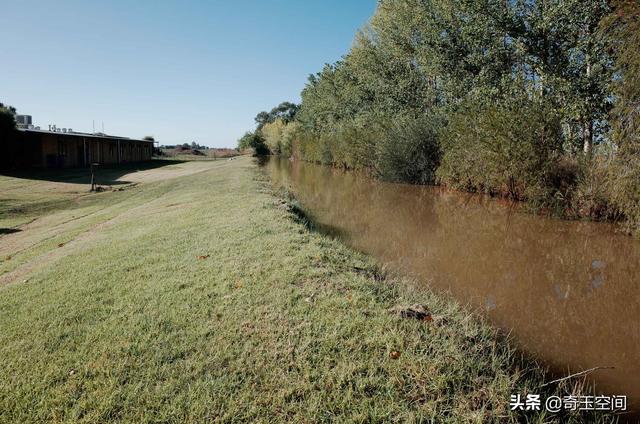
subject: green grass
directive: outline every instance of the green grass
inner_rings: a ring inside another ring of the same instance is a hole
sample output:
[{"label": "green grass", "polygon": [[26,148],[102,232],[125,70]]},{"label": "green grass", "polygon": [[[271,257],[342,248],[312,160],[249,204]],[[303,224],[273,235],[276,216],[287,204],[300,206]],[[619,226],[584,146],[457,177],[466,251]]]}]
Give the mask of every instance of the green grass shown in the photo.
[{"label": "green grass", "polygon": [[[96,202],[96,196],[89,193],[90,189],[91,175],[88,168],[72,168],[74,169],[54,170],[18,171],[0,176],[0,229],[15,229],[39,217],[55,211],[65,209],[69,210]],[[152,170],[162,167],[179,167],[184,161],[172,159],[166,160],[127,164],[116,166],[104,166],[96,168],[96,182],[99,186],[116,189],[127,187],[129,182],[120,178],[132,172]]]},{"label": "green grass", "polygon": [[[413,287],[411,282],[386,275],[369,259],[334,240],[310,231],[282,198],[275,196],[249,157],[231,161],[210,161],[210,171],[141,185],[123,191],[96,194],[80,222],[72,221],[50,240],[29,245],[2,264],[7,272],[30,266],[27,278],[0,287],[0,422],[227,422],[410,421],[465,422],[582,422],[587,417],[574,416],[514,415],[507,406],[511,393],[541,392],[542,368],[523,360],[493,328],[449,300]],[[417,303],[426,304],[436,318],[431,322],[404,319],[387,312],[390,307]],[[58,223],[75,210],[59,210],[44,217]],[[46,267],[37,265],[48,252],[59,253]],[[56,237],[69,243],[58,248]],[[401,353],[397,360],[390,357],[392,351]],[[3,236],[1,242],[22,233]]]}]

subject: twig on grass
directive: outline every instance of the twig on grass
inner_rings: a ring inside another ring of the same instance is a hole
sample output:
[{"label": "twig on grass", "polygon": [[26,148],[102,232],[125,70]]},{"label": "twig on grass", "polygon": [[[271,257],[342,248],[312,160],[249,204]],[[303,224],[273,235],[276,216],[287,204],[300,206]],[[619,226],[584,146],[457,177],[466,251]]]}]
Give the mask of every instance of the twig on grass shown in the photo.
[{"label": "twig on grass", "polygon": [[565,377],[550,381],[550,382],[545,383],[538,387],[544,387],[549,385],[567,380],[572,378],[577,377],[584,375],[586,375],[597,370],[606,369],[613,369],[616,367],[610,366],[597,366],[577,373],[571,374]]}]

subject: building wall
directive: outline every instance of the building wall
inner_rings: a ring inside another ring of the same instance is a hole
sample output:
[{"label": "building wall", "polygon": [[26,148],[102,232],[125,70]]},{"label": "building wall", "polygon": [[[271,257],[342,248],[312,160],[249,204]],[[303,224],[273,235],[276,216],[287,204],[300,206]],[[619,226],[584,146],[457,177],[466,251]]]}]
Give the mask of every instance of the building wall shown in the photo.
[{"label": "building wall", "polygon": [[42,153],[42,145],[40,137],[34,137],[33,134],[0,134],[0,146],[2,146],[2,152],[0,155],[0,169],[19,169],[28,168],[41,163]]},{"label": "building wall", "polygon": [[122,139],[107,137],[88,137],[77,134],[53,133],[33,131],[17,131],[0,136],[0,145],[3,145],[3,153],[0,157],[0,169],[16,169],[34,167],[45,168],[78,167],[88,166],[92,163],[109,164],[127,163],[152,160],[153,143],[140,140]]},{"label": "building wall", "polygon": [[31,165],[37,167],[55,168],[64,167],[80,167],[87,166],[92,163],[109,164],[128,163],[132,162],[147,161],[152,159],[153,143],[142,141],[123,139],[91,137],[85,137],[78,135],[51,133],[33,133],[25,132],[21,138],[33,140],[39,145],[37,157],[33,160]]}]

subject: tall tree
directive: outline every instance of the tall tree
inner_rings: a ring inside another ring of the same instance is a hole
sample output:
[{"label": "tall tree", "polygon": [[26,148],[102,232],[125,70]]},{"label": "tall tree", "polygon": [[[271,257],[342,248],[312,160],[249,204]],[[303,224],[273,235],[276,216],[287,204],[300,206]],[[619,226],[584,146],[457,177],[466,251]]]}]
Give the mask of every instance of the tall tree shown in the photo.
[{"label": "tall tree", "polygon": [[2,103],[0,103],[0,138],[3,143],[6,139],[11,131],[13,131],[16,127],[15,114],[16,116],[16,109],[11,106],[6,106]]},{"label": "tall tree", "polygon": [[257,114],[255,120],[259,131],[266,123],[272,123],[279,119],[287,123],[288,123],[294,120],[299,110],[300,106],[290,102],[285,101],[275,107],[269,112],[263,111]]},{"label": "tall tree", "polygon": [[611,105],[609,93],[612,79],[612,61],[597,30],[600,21],[608,10],[607,0],[542,0],[532,1],[520,0],[513,5],[516,19],[512,36],[519,53],[516,61],[534,92],[550,101],[561,113],[567,130],[565,135],[569,143],[587,153],[591,152],[594,140],[602,139],[607,132],[606,117]]},{"label": "tall tree", "polygon": [[615,99],[615,106],[612,111],[614,138],[619,146],[634,144],[640,145],[640,3],[636,0],[614,0],[612,13],[603,20],[602,27],[604,35],[609,42],[609,49],[615,54],[617,79],[614,87]]},{"label": "tall tree", "polygon": [[613,138],[617,146],[617,152],[611,168],[611,191],[614,203],[627,217],[630,227],[636,231],[636,235],[640,237],[640,3],[636,0],[614,0],[613,11],[603,22],[603,32],[610,42],[611,50],[615,52],[617,77],[615,87],[615,106],[611,115],[613,131]]}]

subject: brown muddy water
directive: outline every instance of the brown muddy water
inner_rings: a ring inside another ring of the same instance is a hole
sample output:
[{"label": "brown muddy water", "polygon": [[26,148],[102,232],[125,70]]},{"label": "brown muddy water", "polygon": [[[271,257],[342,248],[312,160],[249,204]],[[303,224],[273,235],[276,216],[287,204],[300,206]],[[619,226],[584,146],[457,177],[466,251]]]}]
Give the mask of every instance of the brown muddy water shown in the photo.
[{"label": "brown muddy water", "polygon": [[445,191],[434,187],[382,183],[351,173],[311,164],[273,158],[263,166],[274,183],[292,191],[318,228],[337,237],[355,249],[371,255],[390,267],[431,287],[449,293],[461,303],[483,310],[493,323],[511,333],[519,348],[544,361],[560,376],[595,367],[616,367],[590,373],[598,392],[628,396],[629,407],[637,413],[640,408],[640,242],[617,232],[612,224],[560,220],[521,212],[514,205],[484,196]]}]

